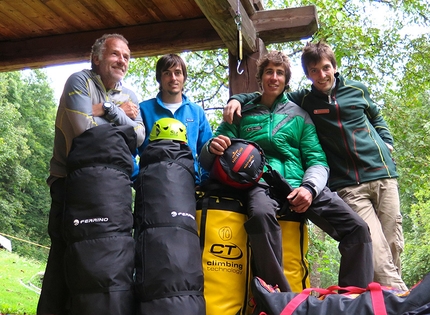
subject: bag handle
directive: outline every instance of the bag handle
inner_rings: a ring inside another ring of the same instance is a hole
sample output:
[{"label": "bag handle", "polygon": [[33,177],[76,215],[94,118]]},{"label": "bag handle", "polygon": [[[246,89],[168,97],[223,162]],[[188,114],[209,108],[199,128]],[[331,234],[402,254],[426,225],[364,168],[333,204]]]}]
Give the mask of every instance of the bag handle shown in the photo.
[{"label": "bag handle", "polygon": [[371,296],[372,304],[375,315],[387,315],[386,308],[381,286],[379,283],[373,282],[368,285],[368,289],[370,290],[371,294]]},{"label": "bag handle", "polygon": [[331,286],[326,289],[320,288],[309,288],[305,289],[290,301],[282,311],[279,315],[292,315],[299,305],[307,299],[310,295],[312,291],[318,292],[323,295],[337,294],[339,293],[335,291],[341,290],[346,291],[347,294],[361,294],[367,291],[370,291],[372,306],[375,315],[387,315],[381,284],[375,282],[371,282],[366,289],[358,287],[350,286],[347,287]]}]

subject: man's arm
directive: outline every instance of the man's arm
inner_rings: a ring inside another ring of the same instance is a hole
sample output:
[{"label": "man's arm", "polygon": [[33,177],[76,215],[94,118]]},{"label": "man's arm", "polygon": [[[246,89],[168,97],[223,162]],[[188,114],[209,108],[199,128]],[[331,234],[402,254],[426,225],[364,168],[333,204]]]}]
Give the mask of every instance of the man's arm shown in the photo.
[{"label": "man's arm", "polygon": [[[130,90],[123,88],[123,96],[126,96],[127,100],[122,102],[116,102],[117,104],[112,109],[112,113],[111,115],[115,117],[115,125],[129,125],[133,127],[137,135],[137,145],[140,146],[143,142],[145,138],[145,129],[141,115],[140,110],[137,104],[137,98],[134,93]],[[106,116],[103,108],[101,103],[93,105],[93,115],[95,118],[95,120],[98,124],[105,123],[105,121],[109,121]]]},{"label": "man's arm", "polygon": [[309,115],[303,111],[304,124],[301,132],[299,141],[302,163],[305,169],[305,173],[302,180],[301,186],[295,189],[287,197],[290,205],[290,209],[296,212],[301,213],[305,212],[309,207],[314,199],[325,187],[328,179],[329,170],[324,151],[322,149],[318,139],[315,127]]},{"label": "man's arm", "polygon": [[211,169],[216,156],[224,154],[224,150],[228,148],[231,144],[230,138],[234,138],[237,137],[238,130],[238,126],[233,124],[228,124],[224,122],[219,125],[219,126],[215,133],[215,137],[206,142],[200,153],[199,160],[201,167],[210,172]]},{"label": "man's arm", "polygon": [[65,114],[70,122],[70,130],[64,131],[62,132],[67,132],[67,139],[73,139],[81,134],[85,131],[97,125],[94,119],[92,105],[92,101],[90,97],[87,82],[87,78],[83,72],[78,72],[71,75],[66,81],[60,102],[60,106],[64,106]]},{"label": "man's arm", "polygon": [[209,172],[211,169],[216,157],[222,155],[224,152],[231,144],[230,138],[226,136],[220,135],[211,139],[206,143],[201,152],[199,157],[199,161],[202,167]]},{"label": "man's arm", "polygon": [[302,163],[305,169],[305,173],[303,177],[301,185],[307,188],[312,188],[315,192],[314,196],[318,196],[327,183],[329,174],[329,168],[325,153],[320,144],[315,127],[308,113],[306,113],[304,117],[305,121],[304,127],[300,139],[300,150],[302,157]]},{"label": "man's arm", "polygon": [[[199,123],[198,138],[197,137],[196,149],[197,159],[199,162],[199,157],[205,145],[212,137],[212,130],[208,120],[205,113],[203,109],[199,106],[198,109],[197,114],[199,115],[198,119]],[[203,167],[200,164],[199,168],[200,174],[200,178],[201,182],[205,181],[209,176],[209,172]]]},{"label": "man's arm", "polygon": [[241,105],[243,105],[253,100],[261,95],[258,91],[253,93],[245,93],[233,95],[228,101],[227,105],[224,107],[223,114],[223,120],[228,123],[231,124],[233,123],[233,119],[235,114],[240,117],[241,117]]},{"label": "man's arm", "polygon": [[[127,99],[119,103],[118,109],[120,113],[118,125],[125,125],[125,124],[133,126],[135,131],[137,135],[137,146],[140,147],[145,139],[145,132],[146,132],[140,110],[138,98],[134,92],[123,85],[121,93],[123,96],[128,95]],[[137,116],[133,118],[127,114],[125,110],[122,109],[122,107],[126,108],[131,108],[132,114]]]}]

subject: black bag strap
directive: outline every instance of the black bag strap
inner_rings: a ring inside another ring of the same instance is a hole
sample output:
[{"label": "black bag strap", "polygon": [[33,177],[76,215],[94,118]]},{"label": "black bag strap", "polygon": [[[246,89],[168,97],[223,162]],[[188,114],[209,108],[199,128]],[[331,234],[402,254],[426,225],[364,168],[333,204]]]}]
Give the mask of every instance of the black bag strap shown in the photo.
[{"label": "black bag strap", "polygon": [[282,175],[278,171],[273,169],[270,165],[266,163],[267,170],[263,173],[262,177],[267,184],[269,185],[269,189],[272,194],[272,197],[277,200],[281,204],[281,208],[278,214],[282,216],[288,213],[289,207],[289,203],[286,197],[291,193],[294,189]]}]

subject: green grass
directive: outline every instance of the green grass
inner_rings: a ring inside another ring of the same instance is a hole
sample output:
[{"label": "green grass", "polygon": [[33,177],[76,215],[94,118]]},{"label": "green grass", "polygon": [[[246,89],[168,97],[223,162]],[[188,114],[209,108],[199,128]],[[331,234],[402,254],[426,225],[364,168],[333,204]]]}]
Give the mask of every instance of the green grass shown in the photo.
[{"label": "green grass", "polygon": [[43,272],[45,268],[45,265],[37,261],[21,257],[16,254],[4,250],[0,250],[0,314],[21,315],[35,315],[41,285],[38,273]]}]

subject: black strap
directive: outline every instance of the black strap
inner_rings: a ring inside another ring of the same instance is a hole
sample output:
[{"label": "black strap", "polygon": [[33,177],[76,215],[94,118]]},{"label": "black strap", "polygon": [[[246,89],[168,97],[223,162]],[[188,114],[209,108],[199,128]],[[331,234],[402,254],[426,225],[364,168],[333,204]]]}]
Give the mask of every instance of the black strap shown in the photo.
[{"label": "black strap", "polygon": [[194,169],[192,170],[189,169],[186,165],[181,162],[180,161],[169,158],[162,158],[161,161],[166,161],[170,162],[175,163],[183,167],[193,178],[193,179],[195,178],[195,174]]},{"label": "black strap", "polygon": [[306,263],[305,259],[304,246],[304,232],[306,224],[306,220],[304,218],[300,223],[300,228],[299,226],[300,232],[300,245],[301,259],[301,263],[305,271],[305,272],[302,279],[302,289],[305,289],[306,287],[306,279],[308,278],[309,274],[309,270]]},{"label": "black strap", "polygon": [[289,210],[289,203],[286,197],[291,193],[294,189],[282,175],[278,171],[273,169],[269,164],[266,163],[267,171],[263,173],[262,177],[269,186],[270,191],[273,195],[272,197],[277,200],[280,204],[281,208],[278,214],[282,216],[282,215],[286,214]]},{"label": "black strap", "polygon": [[151,164],[160,163],[158,162],[164,161],[174,163],[181,166],[183,168],[192,176],[193,180],[195,180],[195,174],[194,170],[195,169],[191,170],[183,163],[177,160],[170,158],[166,157],[162,157],[156,161],[151,162],[144,165],[142,166],[147,166]]},{"label": "black strap", "polygon": [[105,163],[95,163],[93,164],[86,165],[82,166],[70,167],[68,169],[68,174],[70,174],[78,170],[82,169],[95,167],[100,166],[106,167],[108,168],[117,170],[125,174],[126,174],[129,178],[131,174],[124,169],[113,164]]},{"label": "black strap", "polygon": [[142,227],[141,231],[151,228],[155,228],[172,227],[178,227],[188,231],[196,235],[198,235],[197,231],[193,228],[189,226],[182,224],[163,223],[158,223],[154,224],[143,224]]},{"label": "black strap", "polygon": [[72,295],[81,294],[103,293],[122,291],[131,291],[133,290],[133,286],[131,283],[130,285],[126,285],[118,286],[119,285],[107,287],[89,288],[81,288],[78,290],[73,290],[72,288],[71,293]]},{"label": "black strap", "polygon": [[188,291],[178,291],[153,295],[151,295],[145,294],[145,298],[140,300],[143,302],[146,302],[162,298],[166,298],[178,296],[202,296],[204,292],[195,290],[190,290]]},{"label": "black strap", "polygon": [[67,245],[70,246],[75,243],[90,240],[96,240],[113,237],[132,237],[130,232],[124,231],[122,232],[114,231],[112,232],[107,232],[109,233],[104,232],[100,232],[96,234],[92,234],[84,236],[80,236],[70,235],[66,231],[67,235],[65,237]]},{"label": "black strap", "polygon": [[200,225],[200,247],[202,251],[202,256],[203,254],[204,245],[205,241],[206,227],[207,217],[209,202],[209,196],[204,196],[202,202],[201,216]]}]

